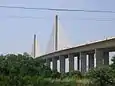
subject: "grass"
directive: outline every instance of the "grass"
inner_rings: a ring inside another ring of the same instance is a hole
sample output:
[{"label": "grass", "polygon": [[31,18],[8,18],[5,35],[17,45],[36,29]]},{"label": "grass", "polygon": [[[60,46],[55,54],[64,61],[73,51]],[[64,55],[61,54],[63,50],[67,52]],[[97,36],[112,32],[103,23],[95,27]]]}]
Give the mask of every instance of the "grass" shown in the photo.
[{"label": "grass", "polygon": [[[75,78],[64,78],[62,81],[61,79],[51,79],[51,78],[47,78],[43,80],[49,82],[49,84],[46,85],[46,86],[96,86],[91,83],[91,80],[88,79],[78,79],[77,80]],[[45,85],[44,85],[45,86]]]}]

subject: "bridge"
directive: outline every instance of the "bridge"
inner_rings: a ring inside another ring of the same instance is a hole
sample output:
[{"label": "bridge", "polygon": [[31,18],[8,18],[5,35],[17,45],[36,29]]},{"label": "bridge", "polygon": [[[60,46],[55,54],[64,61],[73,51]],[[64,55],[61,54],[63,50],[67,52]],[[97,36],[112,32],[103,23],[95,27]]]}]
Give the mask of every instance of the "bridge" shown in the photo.
[{"label": "bridge", "polygon": [[[88,70],[94,68],[94,57],[96,60],[96,67],[99,67],[105,65],[109,65],[109,52],[115,51],[115,38],[110,38],[94,42],[81,45],[80,45],[73,47],[60,50],[58,50],[58,17],[56,14],[56,19],[55,23],[56,25],[54,33],[55,32],[53,43],[54,41],[54,46],[51,47],[54,47],[54,51],[48,53],[44,55],[37,57],[40,58],[45,59],[46,61],[47,66],[51,67],[50,66],[50,62],[52,62],[53,66],[52,64],[52,70],[57,70],[57,60],[61,61],[60,62],[60,71],[61,73],[65,73],[65,59],[68,58],[69,60],[69,72],[72,71],[74,71],[74,57],[77,57],[77,70],[81,71],[83,73],[87,71],[87,63],[88,65]],[[87,62],[87,58],[88,56],[88,60]]]}]

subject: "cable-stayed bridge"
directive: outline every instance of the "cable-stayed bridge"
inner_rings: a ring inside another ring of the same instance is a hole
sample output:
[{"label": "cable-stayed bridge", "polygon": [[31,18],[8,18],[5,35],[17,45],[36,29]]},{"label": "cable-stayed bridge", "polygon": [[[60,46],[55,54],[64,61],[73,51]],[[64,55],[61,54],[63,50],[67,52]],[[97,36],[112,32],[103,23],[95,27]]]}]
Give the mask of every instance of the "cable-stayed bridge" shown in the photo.
[{"label": "cable-stayed bridge", "polygon": [[[82,72],[86,72],[88,70],[92,68],[94,68],[94,66],[98,67],[104,65],[109,65],[109,52],[115,51],[115,38],[110,38],[94,42],[81,45],[75,46],[73,47],[68,44],[70,44],[68,40],[67,39],[66,40],[67,36],[64,36],[63,29],[62,29],[60,24],[58,20],[58,17],[57,14],[55,20],[54,25],[51,36],[49,41],[47,50],[46,54],[43,55],[38,57],[38,58],[42,58],[46,60],[47,66],[51,67],[51,61],[52,63],[52,70],[57,70],[58,65],[58,61],[61,63],[59,63],[60,65],[59,70],[61,73],[65,73],[65,68],[66,64],[65,63],[65,59],[68,58],[69,62],[68,66],[69,70],[69,71],[73,71],[75,68],[75,57],[77,58],[76,62],[77,64],[77,68],[76,66],[77,70],[78,70]],[[36,42],[34,39],[34,52],[33,56],[36,57],[36,52],[37,54],[36,47]]]},{"label": "cable-stayed bridge", "polygon": [[66,33],[65,35],[66,31],[65,33],[66,29],[65,31],[62,26],[58,20],[58,16],[56,15],[53,28],[50,38],[49,42],[47,46],[48,46],[47,49],[46,53],[49,53],[61,50],[66,49],[70,47],[71,47],[71,43],[70,43],[68,38],[67,35]]},{"label": "cable-stayed bridge", "polygon": [[[52,31],[50,36],[49,39],[50,37],[47,47],[45,54],[46,52],[46,54],[49,53],[61,50],[66,49],[72,47],[72,46],[68,38],[67,34],[65,34],[66,32],[65,31],[67,30],[64,30],[58,19],[58,17],[56,14],[55,18]],[[38,44],[38,42],[36,34],[34,34],[34,38],[32,47],[32,51],[31,55],[34,57],[37,57],[41,55],[40,50]]]}]

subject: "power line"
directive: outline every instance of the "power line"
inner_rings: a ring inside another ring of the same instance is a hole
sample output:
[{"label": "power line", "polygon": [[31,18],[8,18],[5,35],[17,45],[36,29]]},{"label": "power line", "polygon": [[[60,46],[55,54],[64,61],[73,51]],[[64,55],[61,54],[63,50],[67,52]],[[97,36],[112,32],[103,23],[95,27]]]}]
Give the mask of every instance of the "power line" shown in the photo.
[{"label": "power line", "polygon": [[15,9],[19,9],[32,10],[38,10],[51,11],[67,11],[71,12],[69,11],[73,12],[71,11],[76,12],[92,12],[105,13],[115,13],[115,11],[111,11],[101,10],[89,10],[75,9],[61,9],[47,8],[35,8],[25,7],[11,6],[0,6],[0,8],[8,8]]},{"label": "power line", "polygon": [[[91,21],[89,20],[94,21],[115,21],[115,18],[68,18],[68,19],[63,17],[62,19],[58,19],[60,20],[64,21],[62,20],[71,21],[85,20],[87,20]],[[51,18],[42,17],[38,17],[28,16],[5,16],[6,18],[10,18],[14,19],[12,18],[17,19],[35,19],[38,20],[36,19],[45,20],[51,20]],[[2,18],[3,18],[3,17],[2,16]]]},{"label": "power line", "polygon": [[11,18],[24,19],[43,19],[47,20],[47,18],[43,17],[39,17],[27,16],[6,16],[7,18]]}]

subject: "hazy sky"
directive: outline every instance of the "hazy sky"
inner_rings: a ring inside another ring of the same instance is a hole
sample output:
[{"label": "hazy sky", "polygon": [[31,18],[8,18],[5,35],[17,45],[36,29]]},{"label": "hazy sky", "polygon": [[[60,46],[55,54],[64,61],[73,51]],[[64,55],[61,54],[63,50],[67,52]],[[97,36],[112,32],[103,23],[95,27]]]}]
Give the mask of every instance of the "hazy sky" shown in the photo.
[{"label": "hazy sky", "polygon": [[[34,33],[36,33],[38,37],[38,41],[42,52],[46,51],[46,49],[53,25],[54,21],[54,17],[56,13],[55,11],[46,11],[32,10],[14,9],[0,8],[0,51],[1,53],[14,52],[14,53],[21,52],[30,52],[32,48],[33,36]],[[60,18],[60,22],[68,36],[71,43],[75,45],[89,41],[97,40],[102,39],[109,36],[115,36],[115,14],[109,13],[96,13],[76,12],[58,12],[58,14]],[[15,6],[33,7],[44,8],[62,8],[75,9],[94,10],[108,10],[115,11],[115,0],[0,0],[0,5]],[[11,18],[11,16],[16,16],[27,17],[31,16],[32,17],[38,17],[38,19],[26,18]],[[110,21],[97,21],[94,19],[99,19],[102,18],[100,19],[112,20]]]}]

